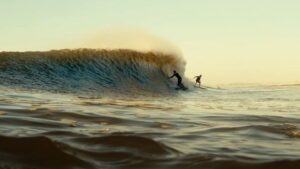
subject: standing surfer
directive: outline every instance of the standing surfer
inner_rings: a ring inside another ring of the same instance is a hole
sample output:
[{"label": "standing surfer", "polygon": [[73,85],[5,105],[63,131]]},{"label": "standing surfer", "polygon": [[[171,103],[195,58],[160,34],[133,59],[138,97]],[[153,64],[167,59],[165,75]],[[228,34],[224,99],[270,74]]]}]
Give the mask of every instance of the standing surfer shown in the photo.
[{"label": "standing surfer", "polygon": [[200,89],[201,84],[201,79],[202,75],[197,76],[193,77],[196,78],[196,82],[195,84],[196,86],[198,82],[199,86]]},{"label": "standing surfer", "polygon": [[178,81],[177,82],[178,87],[181,87],[181,89],[183,85],[182,84],[182,79],[180,75],[174,70],[173,73],[173,75],[168,78],[171,78],[176,77]]}]

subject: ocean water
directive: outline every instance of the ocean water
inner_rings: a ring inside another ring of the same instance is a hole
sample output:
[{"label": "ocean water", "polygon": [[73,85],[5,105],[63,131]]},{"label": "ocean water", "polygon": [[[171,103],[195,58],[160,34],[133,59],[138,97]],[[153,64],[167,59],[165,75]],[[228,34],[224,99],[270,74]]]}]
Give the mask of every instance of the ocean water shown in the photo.
[{"label": "ocean water", "polygon": [[109,51],[86,50],[68,50],[44,52],[0,52],[0,168],[11,169],[28,168],[45,169],[49,168],[58,169],[74,168],[91,169],[107,168],[112,169],[130,168],[137,169],[145,168],[196,169],[202,168],[225,169],[300,169],[300,85],[272,86],[255,85],[249,86],[221,86],[217,88],[206,87],[202,89],[194,87],[184,78],[184,83],[190,89],[186,91],[174,90],[175,81],[171,81],[166,77],[174,69],[184,72],[182,60],[173,56],[151,53],[141,53],[127,50]]}]

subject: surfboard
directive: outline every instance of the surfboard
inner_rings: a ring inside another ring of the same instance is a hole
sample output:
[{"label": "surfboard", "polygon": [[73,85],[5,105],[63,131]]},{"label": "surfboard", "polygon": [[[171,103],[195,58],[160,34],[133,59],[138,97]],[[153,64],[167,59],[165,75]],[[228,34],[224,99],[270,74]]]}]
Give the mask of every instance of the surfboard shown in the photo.
[{"label": "surfboard", "polygon": [[179,84],[181,85],[177,85],[179,86],[174,89],[178,90],[185,90],[189,89],[182,84]]},{"label": "surfboard", "polygon": [[201,87],[197,86],[194,85],[195,88],[204,89],[208,90],[206,89],[208,88],[203,87],[199,86]]}]

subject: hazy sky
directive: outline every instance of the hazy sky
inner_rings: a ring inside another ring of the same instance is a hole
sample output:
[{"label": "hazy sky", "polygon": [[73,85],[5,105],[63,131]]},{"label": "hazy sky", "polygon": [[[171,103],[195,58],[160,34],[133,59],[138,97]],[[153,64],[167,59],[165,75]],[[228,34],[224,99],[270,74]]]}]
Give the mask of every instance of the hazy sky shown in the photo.
[{"label": "hazy sky", "polygon": [[204,82],[210,84],[239,83],[300,83],[300,0],[295,0],[0,0],[0,51],[19,50],[42,50],[62,48],[64,43],[86,34],[105,28],[120,26],[127,26],[145,30],[170,41],[180,48],[187,62],[186,73],[187,77],[202,73]]}]

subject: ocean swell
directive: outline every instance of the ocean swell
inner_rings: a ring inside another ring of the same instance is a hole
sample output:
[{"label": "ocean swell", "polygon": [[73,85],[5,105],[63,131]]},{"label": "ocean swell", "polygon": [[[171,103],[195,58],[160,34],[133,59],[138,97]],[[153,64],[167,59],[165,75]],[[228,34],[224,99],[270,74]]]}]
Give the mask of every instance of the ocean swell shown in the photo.
[{"label": "ocean swell", "polygon": [[63,92],[88,92],[93,93],[110,92],[114,91],[128,93],[154,92],[170,92],[170,88],[173,84],[167,78],[175,69],[183,75],[185,63],[183,59],[177,56],[164,54],[155,52],[148,52],[146,53],[123,49],[113,50],[83,49],[67,49],[63,50],[56,50],[41,52],[0,52],[0,85],[10,86],[14,86],[32,89],[47,90],[53,90]]},{"label": "ocean swell", "polygon": [[[242,160],[238,159],[228,159],[212,154],[183,154],[159,142],[149,138],[145,138],[137,136],[122,136],[122,134],[116,135],[109,135],[101,137],[84,137],[67,140],[56,141],[48,137],[43,136],[21,137],[16,137],[0,136],[0,168],[18,168],[22,169],[29,168],[38,168],[47,169],[54,168],[63,169],[76,168],[80,169],[109,168],[128,168],[132,169],[147,168],[155,168],[178,169],[182,168],[197,169],[201,168],[224,169],[282,169],[284,168],[295,169],[299,168],[300,160],[268,160],[246,159]],[[79,142],[81,146],[76,146]]]}]

